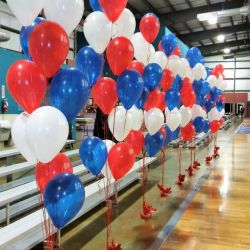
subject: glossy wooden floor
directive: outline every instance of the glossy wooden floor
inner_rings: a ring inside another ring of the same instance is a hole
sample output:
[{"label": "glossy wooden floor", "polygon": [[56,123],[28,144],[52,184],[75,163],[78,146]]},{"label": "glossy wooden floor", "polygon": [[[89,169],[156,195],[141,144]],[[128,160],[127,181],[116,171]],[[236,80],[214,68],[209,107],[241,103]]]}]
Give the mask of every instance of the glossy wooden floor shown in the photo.
[{"label": "glossy wooden floor", "polygon": [[[217,164],[216,168],[197,194],[189,207],[185,212],[183,216],[170,236],[161,248],[163,250],[218,250],[229,250],[250,249],[250,135],[236,135],[222,148],[223,153]],[[250,119],[244,122],[250,124]]]}]

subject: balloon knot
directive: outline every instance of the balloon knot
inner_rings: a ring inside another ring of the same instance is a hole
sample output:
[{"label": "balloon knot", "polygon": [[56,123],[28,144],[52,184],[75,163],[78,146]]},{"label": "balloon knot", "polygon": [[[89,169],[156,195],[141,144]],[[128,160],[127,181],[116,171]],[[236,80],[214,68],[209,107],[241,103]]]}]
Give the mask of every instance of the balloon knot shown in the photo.
[{"label": "balloon knot", "polygon": [[178,180],[176,181],[176,185],[182,185],[182,184],[185,180],[185,175],[179,174],[178,176]]},{"label": "balloon knot", "polygon": [[205,159],[207,165],[210,165],[213,158],[212,156],[207,156]]},{"label": "balloon knot", "polygon": [[220,156],[219,153],[220,147],[215,146],[214,149],[214,153],[213,158],[215,158],[215,159],[219,157]]}]

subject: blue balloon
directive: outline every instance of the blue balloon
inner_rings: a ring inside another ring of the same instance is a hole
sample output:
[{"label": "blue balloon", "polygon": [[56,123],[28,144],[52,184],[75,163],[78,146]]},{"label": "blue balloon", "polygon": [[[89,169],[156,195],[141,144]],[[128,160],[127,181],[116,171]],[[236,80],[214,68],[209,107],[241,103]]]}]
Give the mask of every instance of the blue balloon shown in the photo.
[{"label": "blue balloon", "polygon": [[102,8],[99,2],[99,0],[89,0],[90,5],[93,11],[102,11]]},{"label": "blue balloon", "polygon": [[133,70],[126,70],[118,77],[117,82],[118,95],[120,100],[123,105],[127,110],[131,108],[140,98],[143,92],[144,84],[143,80],[140,74],[137,72]]},{"label": "blue balloon", "polygon": [[180,104],[180,92],[176,90],[171,88],[166,94],[165,99],[168,109],[171,111],[175,108],[179,106]]},{"label": "blue balloon", "polygon": [[206,99],[205,103],[204,104],[204,105],[206,109],[207,113],[210,112],[213,107],[214,103],[211,99]]},{"label": "blue balloon", "polygon": [[172,140],[175,140],[179,138],[180,132],[180,127],[179,127],[174,131],[172,133]]},{"label": "blue balloon", "polygon": [[197,117],[193,120],[193,124],[197,133],[199,133],[203,132],[204,126],[204,118],[202,117]]},{"label": "blue balloon", "polygon": [[154,63],[150,63],[152,64],[148,64],[145,68],[143,76],[144,78],[145,86],[151,91],[152,91],[157,87],[160,85],[161,77],[162,79],[163,72],[161,68],[158,64]]},{"label": "blue balloon", "polygon": [[211,69],[209,67],[205,67],[207,75],[207,79],[211,74]]},{"label": "blue balloon", "polygon": [[146,102],[147,98],[149,95],[149,90],[145,87],[144,86],[143,91],[140,98],[139,99],[136,103],[137,104],[135,104],[138,109],[143,109]]},{"label": "blue balloon", "polygon": [[49,92],[51,105],[55,107],[61,111],[65,115],[69,122],[71,122],[83,108],[86,104],[89,98],[90,94],[90,87],[86,77],[79,69],[73,68],[67,68],[69,69],[64,69],[57,73],[53,79],[50,86]]},{"label": "blue balloon", "polygon": [[166,147],[173,139],[172,140],[172,135],[173,133],[167,125],[165,125],[166,137],[165,141],[164,142],[164,146]]},{"label": "blue balloon", "polygon": [[177,45],[178,42],[176,36],[174,34],[170,33],[168,34],[167,34],[163,36],[161,41],[163,50],[166,55],[169,56],[170,56],[175,49]]},{"label": "blue balloon", "polygon": [[206,133],[210,130],[210,122],[208,120],[204,120],[204,125],[203,132]]},{"label": "blue balloon", "polygon": [[60,174],[53,178],[48,184],[45,189],[44,196],[44,204],[52,221],[56,228],[60,229],[63,227],[75,217],[82,207],[85,199],[85,191],[81,181],[78,177],[72,174]]},{"label": "blue balloon", "polygon": [[200,95],[196,95],[196,104],[201,105],[199,106],[204,106],[205,102],[206,102],[206,98],[204,96]]},{"label": "blue balloon", "polygon": [[31,57],[29,51],[29,41],[30,35],[31,33],[38,24],[44,21],[45,21],[45,19],[40,17],[37,17],[33,22],[32,24],[28,26],[24,26],[21,28],[20,35],[20,43],[24,54],[27,58],[31,59]]},{"label": "blue balloon", "polygon": [[93,48],[89,46],[85,46],[77,53],[76,60],[76,64],[77,68],[81,70],[87,78],[91,86],[93,86],[101,75],[103,71],[105,61],[103,55],[101,54],[96,53]]},{"label": "blue balloon", "polygon": [[220,100],[219,99],[216,103],[216,107],[219,112],[220,112],[225,108],[225,104],[224,101]]},{"label": "blue balloon", "polygon": [[164,138],[161,132],[158,131],[155,135],[151,136],[150,134],[147,134],[145,138],[145,147],[147,154],[148,152],[149,157],[153,157],[154,156],[161,150],[164,145]]},{"label": "blue balloon", "polygon": [[171,87],[171,89],[176,89],[174,90],[180,91],[182,87],[182,78],[178,75],[176,75],[176,76],[173,83]]},{"label": "blue balloon", "polygon": [[222,95],[222,91],[217,88],[218,87],[213,87],[210,91],[211,100],[214,102],[216,102],[218,98],[218,97]]},{"label": "blue balloon", "polygon": [[87,138],[83,140],[80,146],[79,151],[80,156],[81,160],[84,165],[93,175],[97,176],[101,171],[106,162],[108,153],[107,148],[105,144],[100,138],[92,136]]},{"label": "blue balloon", "polygon": [[189,63],[192,68],[198,63],[204,64],[205,62],[204,58],[201,53],[201,52],[198,48],[194,47],[190,49],[189,49],[187,53],[186,57]]},{"label": "blue balloon", "polygon": [[198,95],[204,96],[209,93],[210,89],[210,85],[205,81],[204,80],[200,80],[198,81],[194,81],[193,86],[194,90],[197,96]]}]

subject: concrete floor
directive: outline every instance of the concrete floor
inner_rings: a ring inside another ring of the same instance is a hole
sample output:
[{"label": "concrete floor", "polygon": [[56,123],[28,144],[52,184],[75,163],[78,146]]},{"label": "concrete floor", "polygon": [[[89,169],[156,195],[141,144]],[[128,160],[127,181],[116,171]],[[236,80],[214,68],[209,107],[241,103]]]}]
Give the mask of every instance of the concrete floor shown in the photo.
[{"label": "concrete floor", "polygon": [[[197,170],[195,176],[191,177],[187,177],[184,185],[180,187],[175,184],[178,173],[177,149],[167,149],[166,186],[172,187],[172,194],[166,198],[161,198],[157,185],[160,181],[161,175],[161,155],[159,155],[158,162],[151,166],[149,172],[149,177],[147,185],[146,201],[150,203],[153,207],[157,208],[157,211],[150,220],[145,221],[140,218],[140,212],[142,208],[141,187],[140,182],[136,183],[125,192],[119,195],[118,205],[113,208],[112,237],[116,243],[121,243],[124,250],[145,250],[154,242],[155,238],[174,213],[190,191],[199,177],[207,167],[204,164],[204,159],[208,154],[208,147],[202,145],[198,151],[197,155],[199,160],[203,165],[200,170]],[[105,249],[106,245],[106,219],[105,206],[102,205],[76,222],[72,224],[62,231],[62,247],[66,250],[77,250],[82,249],[86,250],[101,249]],[[232,140],[232,135],[241,122],[236,120],[236,123],[226,131],[220,132],[218,138],[218,145],[224,150],[229,142]],[[183,153],[183,172],[190,162],[190,157],[189,150],[185,149]],[[209,149],[212,150],[212,143]]]}]

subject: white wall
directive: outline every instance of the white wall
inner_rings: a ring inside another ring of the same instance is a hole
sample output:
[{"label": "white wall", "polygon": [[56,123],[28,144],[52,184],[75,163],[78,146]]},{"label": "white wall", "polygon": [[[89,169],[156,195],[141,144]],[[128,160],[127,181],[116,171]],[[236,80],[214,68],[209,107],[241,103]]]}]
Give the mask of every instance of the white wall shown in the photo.
[{"label": "white wall", "polygon": [[[206,66],[213,68],[218,64],[222,64],[224,66],[225,70],[225,76],[227,80],[228,84],[226,91],[234,91],[234,75],[235,77],[235,91],[242,92],[250,91],[250,56],[246,57],[242,57],[236,58],[236,62],[235,59],[223,59],[223,56],[215,56],[213,57],[207,57],[206,60]],[[236,68],[236,70],[233,69]]]},{"label": "white wall", "polygon": [[[7,27],[20,31],[21,27],[21,25],[12,13],[7,4],[3,2],[0,1],[0,24]],[[0,47],[12,50],[21,52],[22,50],[20,44],[19,38],[19,34],[1,29],[3,31],[10,34],[10,40],[6,42],[0,42]],[[69,38],[70,46],[70,48],[74,50],[74,34],[72,33]],[[67,58],[70,59],[74,59],[74,52],[70,50]]]}]

